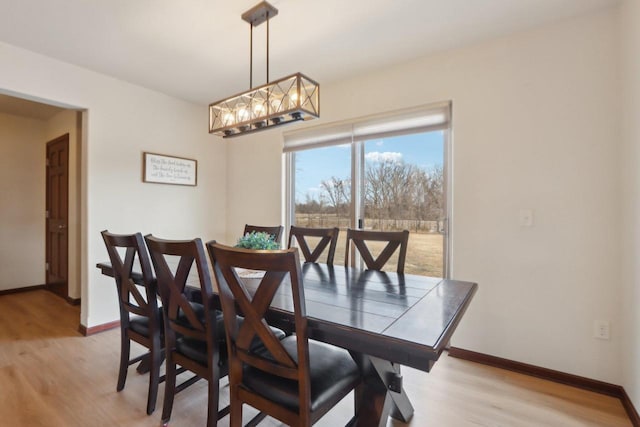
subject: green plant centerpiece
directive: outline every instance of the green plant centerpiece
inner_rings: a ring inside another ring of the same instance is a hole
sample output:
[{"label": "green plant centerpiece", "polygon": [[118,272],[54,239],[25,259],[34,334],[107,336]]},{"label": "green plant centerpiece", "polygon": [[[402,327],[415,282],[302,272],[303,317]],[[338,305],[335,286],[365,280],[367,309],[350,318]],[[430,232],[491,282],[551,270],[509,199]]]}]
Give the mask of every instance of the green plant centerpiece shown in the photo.
[{"label": "green plant centerpiece", "polygon": [[265,232],[256,232],[255,231],[246,234],[239,239],[235,247],[248,249],[259,250],[275,250],[280,249],[279,244],[275,240],[274,236]]}]

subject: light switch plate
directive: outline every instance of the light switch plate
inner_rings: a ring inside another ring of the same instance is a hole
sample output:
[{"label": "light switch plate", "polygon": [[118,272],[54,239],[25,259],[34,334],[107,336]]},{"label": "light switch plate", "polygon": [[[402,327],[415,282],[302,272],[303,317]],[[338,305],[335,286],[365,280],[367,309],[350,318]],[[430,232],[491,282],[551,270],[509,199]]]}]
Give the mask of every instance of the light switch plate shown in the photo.
[{"label": "light switch plate", "polygon": [[610,322],[606,320],[595,320],[594,323],[593,337],[598,339],[609,340],[610,338]]}]

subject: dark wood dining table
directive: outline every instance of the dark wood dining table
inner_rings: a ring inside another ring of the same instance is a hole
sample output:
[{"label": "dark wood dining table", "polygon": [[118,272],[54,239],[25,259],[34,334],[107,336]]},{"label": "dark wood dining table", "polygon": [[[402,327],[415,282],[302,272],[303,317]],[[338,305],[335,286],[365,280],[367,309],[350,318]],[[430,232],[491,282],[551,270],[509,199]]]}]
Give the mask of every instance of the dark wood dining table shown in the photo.
[{"label": "dark wood dining table", "polygon": [[[358,426],[386,426],[388,415],[407,423],[415,411],[402,385],[401,365],[429,372],[444,350],[462,318],[478,287],[476,283],[408,274],[401,274],[306,262],[302,267],[306,309],[310,338],[335,345],[348,350],[365,375],[365,385],[357,401],[358,417],[355,421]],[[269,309],[268,322],[285,330],[293,330],[293,307],[290,294],[282,286]],[[249,273],[241,276],[249,291],[260,283],[259,276]],[[97,263],[103,274],[113,276],[110,263]],[[199,286],[196,278],[191,285],[195,288]]]}]

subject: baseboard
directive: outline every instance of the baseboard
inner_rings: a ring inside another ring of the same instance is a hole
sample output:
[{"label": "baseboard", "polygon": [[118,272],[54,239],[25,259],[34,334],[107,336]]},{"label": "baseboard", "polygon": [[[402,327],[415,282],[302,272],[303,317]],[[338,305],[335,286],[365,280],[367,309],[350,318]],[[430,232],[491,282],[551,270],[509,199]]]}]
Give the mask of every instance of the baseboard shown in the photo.
[{"label": "baseboard", "polygon": [[116,328],[120,326],[120,320],[115,321],[99,325],[88,328],[81,324],[80,324],[79,328],[79,332],[84,336],[88,336],[109,330]]},{"label": "baseboard", "polygon": [[81,303],[81,299],[79,298],[72,298],[68,296],[66,298],[67,303],[71,304],[69,305],[74,305],[74,306],[82,304]]},{"label": "baseboard", "polygon": [[634,427],[640,427],[640,417],[630,398],[626,392],[623,387],[622,392],[623,395],[620,399]]},{"label": "baseboard", "polygon": [[1,290],[0,292],[0,296],[5,295],[18,293],[29,292],[31,291],[44,289],[46,288],[44,284],[40,285],[38,285],[19,288],[6,290]]},{"label": "baseboard", "polygon": [[528,375],[539,378],[614,397],[620,399],[634,427],[640,427],[640,418],[631,400],[622,386],[612,384],[575,375],[540,367],[494,356],[454,347],[450,347],[448,351],[449,356]]}]

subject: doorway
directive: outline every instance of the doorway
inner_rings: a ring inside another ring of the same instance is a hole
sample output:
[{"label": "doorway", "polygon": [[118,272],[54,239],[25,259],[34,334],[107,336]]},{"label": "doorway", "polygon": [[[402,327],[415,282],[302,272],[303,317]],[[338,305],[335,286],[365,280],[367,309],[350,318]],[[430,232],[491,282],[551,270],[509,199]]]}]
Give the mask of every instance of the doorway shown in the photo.
[{"label": "doorway", "polygon": [[69,134],[66,134],[47,143],[46,148],[46,260],[45,268],[46,272],[46,280],[45,285],[48,290],[66,299],[69,295],[68,282],[68,261],[69,245],[68,232],[69,214],[68,210],[69,200]]}]

